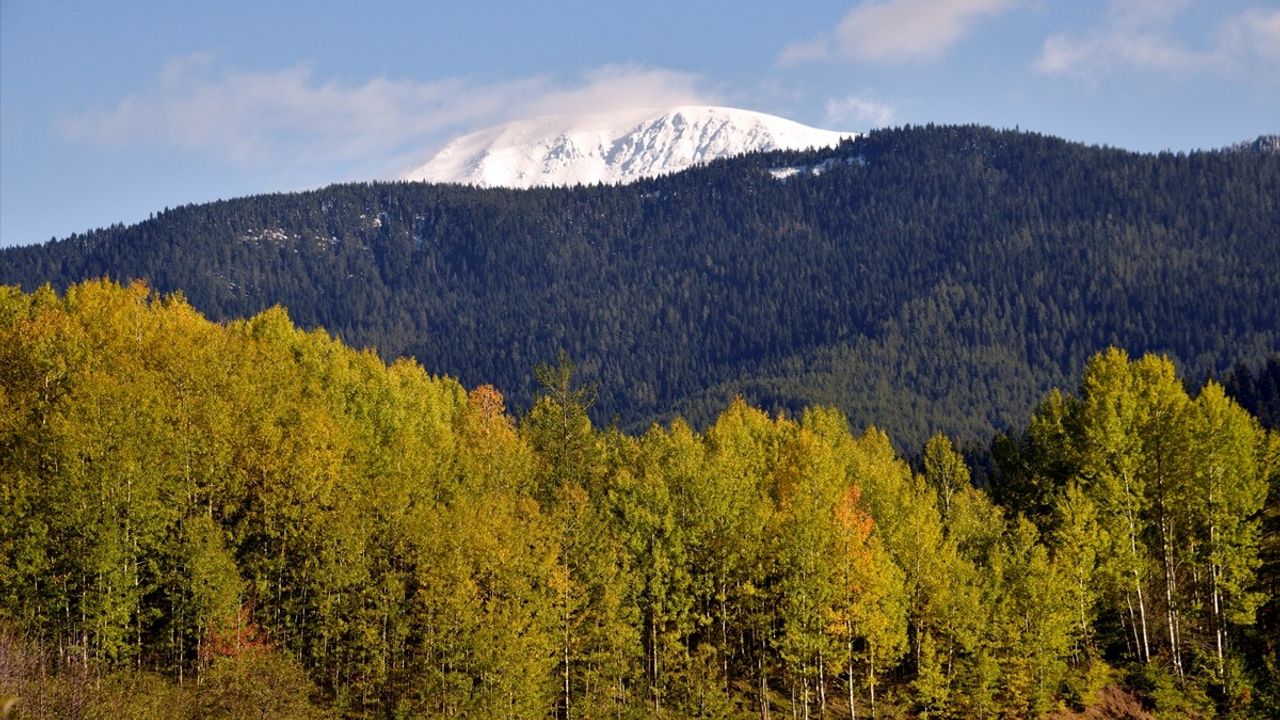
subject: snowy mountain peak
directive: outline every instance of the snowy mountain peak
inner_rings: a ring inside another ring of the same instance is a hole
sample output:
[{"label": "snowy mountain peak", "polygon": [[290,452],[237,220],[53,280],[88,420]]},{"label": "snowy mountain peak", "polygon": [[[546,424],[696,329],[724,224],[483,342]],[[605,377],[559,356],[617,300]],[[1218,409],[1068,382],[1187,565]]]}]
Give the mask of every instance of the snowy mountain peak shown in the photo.
[{"label": "snowy mountain peak", "polygon": [[558,115],[518,121],[465,135],[449,143],[426,163],[405,176],[405,180],[513,187],[627,182],[683,170],[691,166],[747,152],[832,146],[856,133],[817,129],[775,116],[745,110],[710,106],[684,106],[668,109],[639,108],[587,115]]}]

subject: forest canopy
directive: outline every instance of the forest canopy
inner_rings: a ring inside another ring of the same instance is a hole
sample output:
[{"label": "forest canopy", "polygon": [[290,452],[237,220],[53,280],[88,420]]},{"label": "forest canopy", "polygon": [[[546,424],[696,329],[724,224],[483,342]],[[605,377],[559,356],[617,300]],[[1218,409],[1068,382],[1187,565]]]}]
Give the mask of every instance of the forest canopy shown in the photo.
[{"label": "forest canopy", "polygon": [[[358,183],[164,209],[141,223],[108,227],[37,246],[0,249],[0,283],[59,289],[93,278],[143,279],[159,292],[181,291],[192,305],[216,321],[244,318],[282,304],[300,327],[324,329],[357,348],[374,347],[386,361],[406,355],[469,386],[493,383],[518,413],[528,412],[539,389],[530,369],[565,349],[599,390],[591,419],[636,433],[680,415],[702,431],[736,395],[769,412],[798,416],[810,405],[836,406],[856,425],[885,428],[901,451],[915,450],[939,430],[966,445],[1027,424],[1032,408],[1051,388],[1073,385],[1091,356],[1111,345],[1167,356],[1195,384],[1280,351],[1280,242],[1280,154],[1217,152],[1141,154],[988,127],[920,126],[881,130],[823,151],[752,154],[629,185],[517,190],[409,183]],[[804,170],[781,182],[769,171],[780,167]]]},{"label": "forest canopy", "polygon": [[594,425],[588,412],[599,391],[579,382],[569,356],[537,369],[541,387],[526,414],[511,416],[498,389],[432,375],[418,363],[351,349],[325,332],[298,330],[281,307],[222,325],[208,321],[181,297],[95,280],[66,290],[0,288],[0,697],[22,717],[370,717],[575,718],[630,717],[1031,717],[1107,705],[1170,716],[1274,717],[1280,707],[1277,511],[1280,441],[1211,381],[1189,392],[1167,358],[1108,349],[1089,360],[1074,391],[1046,394],[1026,428],[996,441],[997,472],[989,489],[977,488],[950,438],[934,434],[911,467],[880,429],[855,430],[834,407],[776,416],[733,400],[702,433],[680,419],[636,434]]}]

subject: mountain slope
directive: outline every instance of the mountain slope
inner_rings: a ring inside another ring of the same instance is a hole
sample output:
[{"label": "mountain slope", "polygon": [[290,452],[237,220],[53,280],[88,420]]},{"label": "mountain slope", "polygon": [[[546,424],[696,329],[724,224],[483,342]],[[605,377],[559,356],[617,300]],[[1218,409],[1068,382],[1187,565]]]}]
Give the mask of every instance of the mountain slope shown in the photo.
[{"label": "mountain slope", "polygon": [[406,176],[406,180],[511,187],[524,187],[628,182],[675,172],[714,160],[757,151],[834,146],[854,133],[820,130],[774,116],[739,109],[704,106],[688,106],[665,110],[637,108],[601,114],[554,116],[519,121],[469,134],[451,142],[429,161]]},{"label": "mountain slope", "polygon": [[64,285],[85,277],[145,278],[160,291],[179,290],[213,318],[240,317],[282,302],[301,326],[324,326],[355,346],[374,346],[385,355],[412,354],[433,371],[456,375],[464,384],[495,383],[518,410],[532,396],[532,367],[564,349],[601,388],[594,417],[635,428],[682,408],[696,424],[708,420],[735,391],[770,408],[791,409],[816,401],[840,405],[856,424],[876,422],[908,446],[939,429],[977,439],[1024,420],[1048,387],[1069,383],[1088,356],[1109,344],[1173,354],[1189,378],[1224,372],[1238,361],[1255,363],[1280,348],[1280,292],[1280,156],[1247,153],[1139,154],[1079,145],[1037,135],[968,127],[927,127],[879,131],[828,150],[747,155],[632,185],[516,190],[407,183],[342,185],[300,194],[265,195],[170,210],[138,225],[113,227],[41,246],[0,250],[0,283]]}]

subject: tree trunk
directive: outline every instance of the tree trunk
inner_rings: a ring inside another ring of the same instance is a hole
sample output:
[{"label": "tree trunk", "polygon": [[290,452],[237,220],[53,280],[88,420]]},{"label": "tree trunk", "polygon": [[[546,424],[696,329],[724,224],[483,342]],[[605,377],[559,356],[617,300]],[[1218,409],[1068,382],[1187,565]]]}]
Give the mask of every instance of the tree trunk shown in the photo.
[{"label": "tree trunk", "polygon": [[[1132,651],[1139,661],[1141,661],[1141,646],[1139,641],[1138,628],[1138,623],[1132,603],[1132,595],[1126,590],[1125,596],[1133,639],[1134,646]],[[1126,643],[1128,643],[1128,638],[1126,635]]]},{"label": "tree trunk", "polygon": [[765,643],[762,635],[760,644],[759,669],[759,691],[760,695],[759,700],[762,720],[770,720],[770,716],[764,660],[765,656]]},{"label": "tree trunk", "polygon": [[651,680],[655,716],[660,712],[660,692],[658,679],[659,675],[658,655],[658,651],[656,627],[656,622],[653,616],[652,609],[649,613],[650,621],[651,636],[650,640],[652,669]]},{"label": "tree trunk", "polygon": [[568,619],[566,615],[564,633],[563,656],[563,688],[564,720],[570,720],[571,714],[570,710],[571,706],[569,659],[569,630]]},{"label": "tree trunk", "polygon": [[874,720],[876,714],[875,707],[875,680],[874,657],[874,645],[868,642],[868,669],[870,706],[869,711],[869,717]]},{"label": "tree trunk", "polygon": [[719,600],[720,608],[720,626],[722,643],[721,648],[723,659],[723,680],[726,693],[729,691],[730,684],[729,671],[729,646],[727,640],[727,635],[726,604],[727,592],[723,578],[720,584]]},{"label": "tree trunk", "polygon": [[802,714],[803,720],[810,720],[810,701],[809,686],[807,674],[807,665],[802,670]]},{"label": "tree trunk", "polygon": [[1219,676],[1225,684],[1224,644],[1220,586],[1221,565],[1214,559],[1219,557],[1217,542],[1216,519],[1215,489],[1217,485],[1217,474],[1213,473],[1209,484],[1208,501],[1208,513],[1211,520],[1209,527],[1209,567],[1212,585],[1211,589],[1215,638],[1215,650]]},{"label": "tree trunk", "polygon": [[1137,521],[1131,499],[1133,495],[1130,480],[1127,473],[1123,473],[1125,484],[1127,505],[1125,509],[1128,523],[1128,533],[1130,541],[1131,557],[1133,564],[1132,571],[1138,603],[1138,612],[1141,630],[1139,646],[1140,661],[1148,662],[1150,658],[1145,603],[1142,587],[1141,578],[1138,568],[1140,560],[1136,545],[1138,530]]},{"label": "tree trunk", "polygon": [[1176,582],[1171,539],[1172,529],[1166,527],[1166,523],[1162,523],[1161,527],[1164,549],[1166,613],[1171,651],[1171,655],[1175,671],[1180,678],[1184,676],[1176,625],[1176,612],[1174,602],[1174,586]]},{"label": "tree trunk", "polygon": [[1083,576],[1077,576],[1077,587],[1080,600],[1078,609],[1079,613],[1079,623],[1081,642],[1086,649],[1090,646],[1091,642],[1088,630],[1088,608],[1086,599],[1086,588]]},{"label": "tree trunk", "polygon": [[854,680],[853,653],[853,644],[851,639],[848,646],[849,656],[847,671],[848,700],[850,720],[857,720],[855,705]]},{"label": "tree trunk", "polygon": [[1210,569],[1212,581],[1212,598],[1215,638],[1215,650],[1219,677],[1225,679],[1224,671],[1225,667],[1224,658],[1224,630],[1221,606],[1221,595],[1219,585],[1220,569],[1217,564],[1212,564]]},{"label": "tree trunk", "polygon": [[818,689],[820,704],[820,717],[825,720],[827,716],[827,706],[825,688],[825,666],[822,652],[820,651],[818,657],[819,662],[818,667]]}]

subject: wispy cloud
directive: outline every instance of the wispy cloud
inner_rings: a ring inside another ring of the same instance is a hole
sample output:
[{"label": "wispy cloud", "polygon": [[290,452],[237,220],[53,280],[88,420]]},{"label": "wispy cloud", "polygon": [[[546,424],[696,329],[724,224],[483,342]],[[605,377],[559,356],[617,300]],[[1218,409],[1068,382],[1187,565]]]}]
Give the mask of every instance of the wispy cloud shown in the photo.
[{"label": "wispy cloud", "polygon": [[1261,7],[1250,8],[1222,20],[1202,47],[1191,47],[1175,33],[1172,26],[1192,3],[1188,0],[1112,0],[1102,22],[1080,35],[1055,34],[1047,38],[1033,67],[1040,73],[1071,77],[1095,84],[1118,70],[1129,69],[1178,76],[1209,74],[1237,78],[1261,78],[1273,83],[1280,74],[1280,9]]},{"label": "wispy cloud", "polygon": [[861,129],[870,129],[888,126],[893,120],[896,111],[891,105],[872,99],[856,96],[848,96],[844,98],[828,100],[826,104],[826,121],[830,127],[851,127]]},{"label": "wispy cloud", "polygon": [[588,71],[579,83],[566,86],[547,86],[544,91],[515,106],[515,116],[525,116],[597,112],[629,107],[648,107],[663,108],[680,105],[706,104],[719,101],[718,93],[704,88],[700,76],[689,73],[631,65],[608,65]]},{"label": "wispy cloud", "polygon": [[219,68],[213,56],[202,54],[175,59],[162,70],[152,87],[121,100],[115,107],[84,112],[63,122],[65,136],[84,142],[125,147],[170,148],[246,168],[282,165],[341,173],[343,167],[379,168],[392,173],[410,158],[421,162],[426,152],[458,133],[515,118],[544,114],[599,111],[629,106],[662,106],[711,102],[714,94],[702,90],[699,76],[670,70],[630,65],[604,66],[568,83],[541,74],[488,84],[456,78],[424,82],[375,78],[354,85],[316,78],[306,65],[266,71],[230,71]]},{"label": "wispy cloud", "polygon": [[778,61],[784,65],[837,57],[891,63],[936,58],[968,34],[978,20],[1006,12],[1017,4],[1018,0],[864,0],[843,17],[833,31],[808,41],[786,47]]}]

